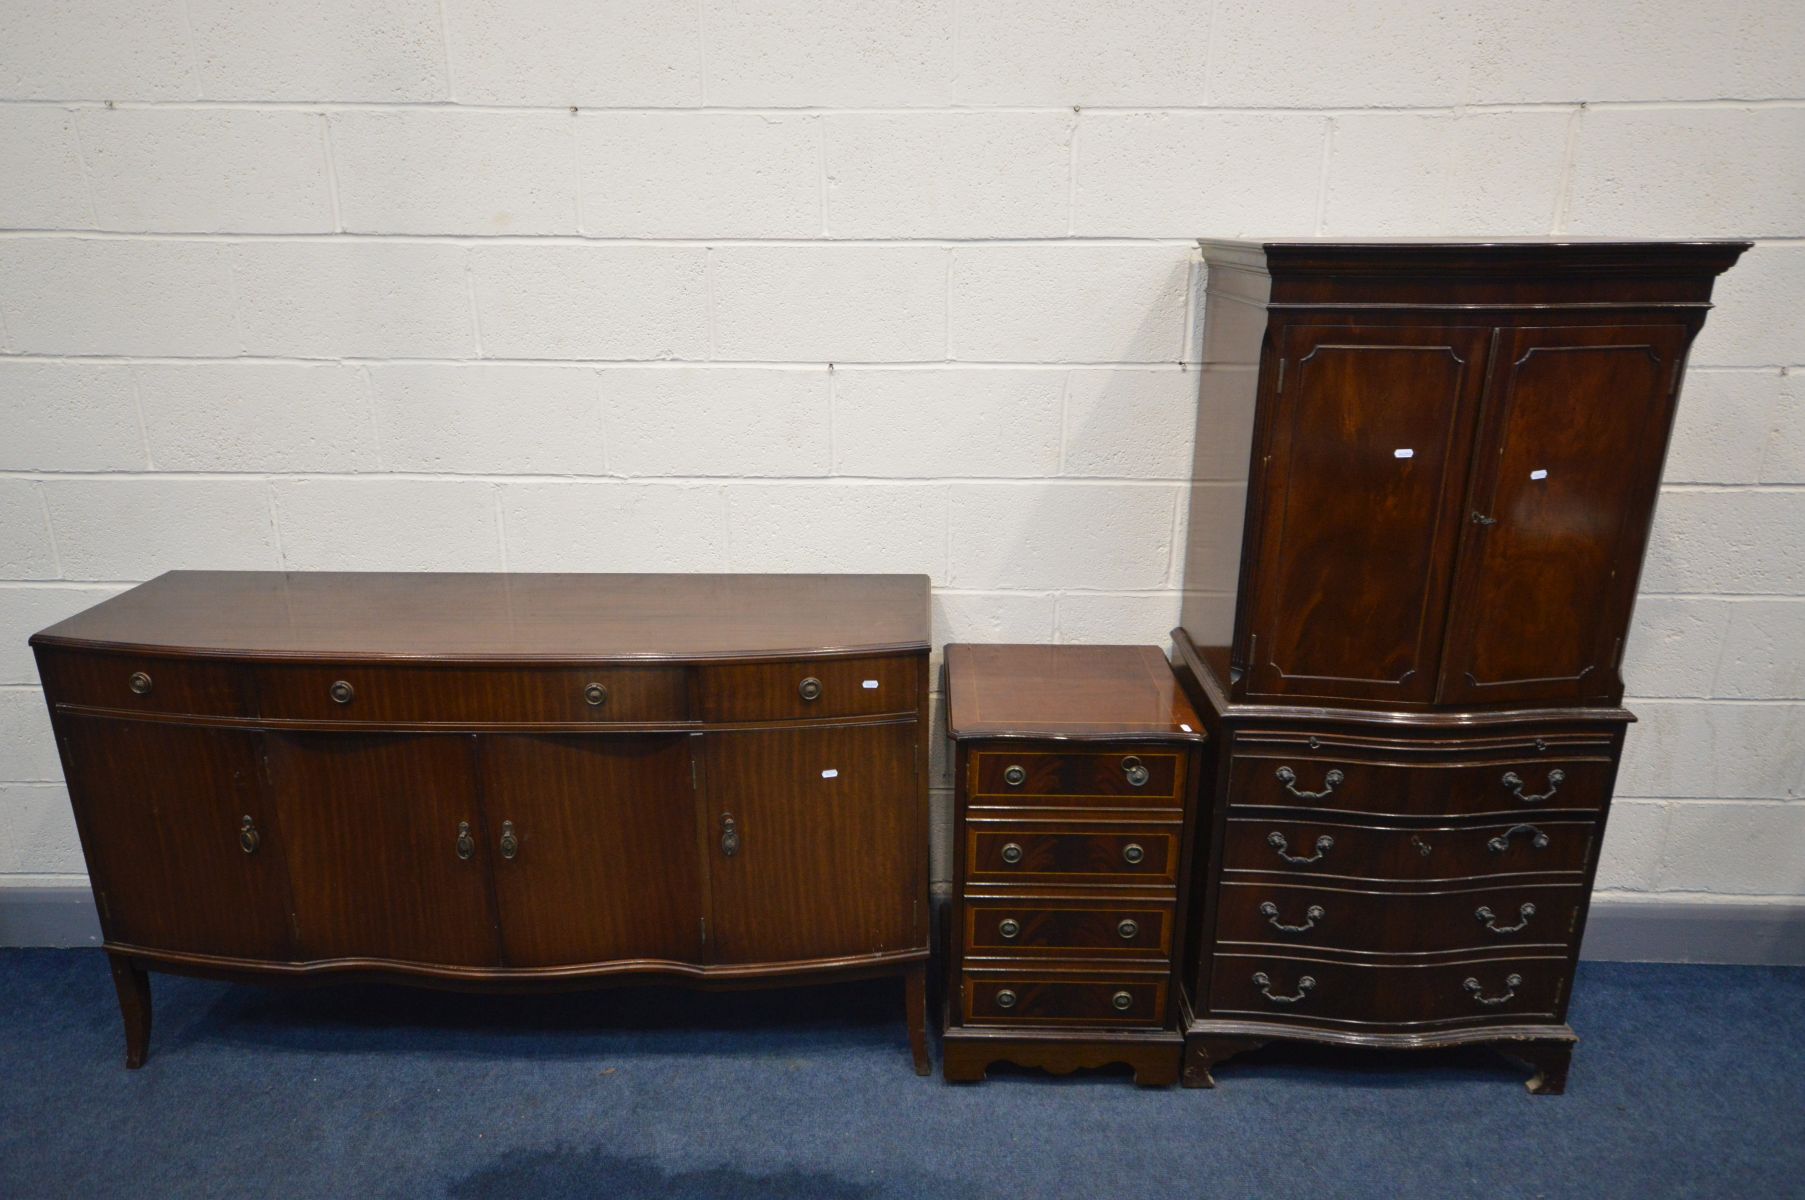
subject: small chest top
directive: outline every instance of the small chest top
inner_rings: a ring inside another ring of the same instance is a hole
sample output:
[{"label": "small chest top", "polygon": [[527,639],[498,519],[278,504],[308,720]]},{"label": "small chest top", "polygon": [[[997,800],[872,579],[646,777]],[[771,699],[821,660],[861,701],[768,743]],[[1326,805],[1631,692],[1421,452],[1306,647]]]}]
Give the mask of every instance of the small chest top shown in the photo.
[{"label": "small chest top", "polygon": [[916,575],[509,574],[209,572],[168,573],[39,632],[33,645],[282,661],[318,657],[458,661],[734,660],[926,651],[929,643],[929,579]]},{"label": "small chest top", "polygon": [[1203,726],[1159,648],[1149,646],[1005,645],[951,644],[945,652],[949,734],[955,738],[1021,738],[1203,741]]}]

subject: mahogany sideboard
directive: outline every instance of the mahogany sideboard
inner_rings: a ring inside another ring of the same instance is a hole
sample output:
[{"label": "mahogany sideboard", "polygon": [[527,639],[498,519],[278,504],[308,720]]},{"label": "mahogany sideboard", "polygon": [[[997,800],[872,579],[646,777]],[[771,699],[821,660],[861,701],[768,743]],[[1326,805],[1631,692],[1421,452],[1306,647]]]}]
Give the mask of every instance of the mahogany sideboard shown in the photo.
[{"label": "mahogany sideboard", "polygon": [[953,645],[945,651],[949,736],[954,740],[956,783],[954,883],[949,926],[943,1073],[948,1081],[980,1081],[996,1060],[1061,1072],[1126,1062],[1142,1086],[1170,1085],[1178,1080],[1184,1038],[1175,1025],[1178,951],[1184,940],[1202,725],[1159,648],[1148,646]]},{"label": "mahogany sideboard", "polygon": [[1714,281],[1749,245],[1743,242],[1500,241],[1496,242],[1206,242],[1205,347],[1181,622],[1174,660],[1209,725],[1209,855],[1199,857],[1201,914],[1186,976],[1187,1084],[1210,1085],[1212,1065],[1271,1038],[1393,1048],[1490,1043],[1534,1067],[1531,1091],[1561,1092],[1575,1036],[1565,1017],[1626,725],[1620,666],[1688,349],[1707,316]]},{"label": "mahogany sideboard", "polygon": [[926,1074],[925,963],[929,952],[926,841],[929,582],[924,576],[323,574],[171,572],[33,636],[124,1020],[129,1068],[144,1062],[152,1014],[147,969],[262,981],[355,975],[444,986],[553,986],[647,979],[726,985],[900,974],[916,1071]]}]

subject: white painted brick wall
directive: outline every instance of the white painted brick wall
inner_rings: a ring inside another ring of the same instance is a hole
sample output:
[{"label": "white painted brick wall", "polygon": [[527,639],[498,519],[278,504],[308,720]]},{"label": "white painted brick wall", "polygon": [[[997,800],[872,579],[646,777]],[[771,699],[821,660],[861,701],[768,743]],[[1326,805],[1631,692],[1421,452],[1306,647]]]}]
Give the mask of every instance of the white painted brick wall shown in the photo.
[{"label": "white painted brick wall", "polygon": [[[1693,360],[1624,671],[1637,709],[1599,883],[1609,891],[1805,898],[1805,182],[1805,7],[1786,0],[1350,4],[1156,0],[892,0],[832,6],[801,0],[326,0],[299,6],[268,0],[0,0],[0,822],[0,880],[80,875],[81,864],[25,638],[32,631],[169,567],[545,570],[898,570],[932,574],[935,640],[1163,641],[1178,612],[1187,478],[1233,479],[1248,432],[1240,374],[1197,371],[1198,234],[1736,236],[1760,243],[1726,279]],[[935,864],[944,873],[950,779],[936,743]],[[1192,549],[1229,585],[1238,548],[1203,531]],[[1197,390],[1206,379],[1205,452],[1191,461]],[[1232,508],[1240,490],[1224,482],[1203,494]]]}]

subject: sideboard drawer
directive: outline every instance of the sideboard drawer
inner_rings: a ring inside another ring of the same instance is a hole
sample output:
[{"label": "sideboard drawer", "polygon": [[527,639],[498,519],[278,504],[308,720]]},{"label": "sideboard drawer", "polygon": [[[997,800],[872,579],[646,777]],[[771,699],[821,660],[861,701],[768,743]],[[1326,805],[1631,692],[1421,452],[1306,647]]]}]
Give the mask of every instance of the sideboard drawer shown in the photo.
[{"label": "sideboard drawer", "polygon": [[1236,1016],[1257,1015],[1260,1019],[1355,1025],[1362,1028],[1424,1026],[1559,1019],[1567,980],[1567,959],[1563,956],[1482,959],[1430,965],[1371,965],[1273,955],[1219,953],[1215,959],[1209,1003],[1210,1013]]},{"label": "sideboard drawer", "polygon": [[808,659],[702,667],[700,695],[703,720],[714,722],[781,720],[915,712],[917,704],[920,658],[911,656],[835,659]]},{"label": "sideboard drawer", "polygon": [[1000,825],[967,820],[966,879],[973,881],[1009,881],[1032,880],[1073,883],[1131,883],[1174,884],[1178,854],[1176,826],[1127,826],[1103,829],[1088,827],[1037,827],[1025,825]]},{"label": "sideboard drawer", "polygon": [[1105,749],[1064,750],[1016,749],[978,751],[973,755],[974,795],[987,798],[1021,798],[1021,803],[1061,806],[1074,802],[1177,807],[1182,774],[1179,754],[1165,749],[1125,744]]},{"label": "sideboard drawer", "polygon": [[1166,1012],[1166,980],[1165,976],[1064,976],[1030,967],[963,973],[964,1015],[966,1023],[1000,1025],[1039,1023],[1132,1026],[1156,1026],[1164,1023]]},{"label": "sideboard drawer", "polygon": [[1302,878],[1366,879],[1388,881],[1425,881],[1528,874],[1584,874],[1593,851],[1599,825],[1592,818],[1551,820],[1544,818],[1449,827],[1391,827],[1316,820],[1271,819],[1240,814],[1228,818],[1223,842],[1222,869],[1227,873],[1269,872]]},{"label": "sideboard drawer", "polygon": [[1040,900],[1028,898],[1023,900],[965,899],[967,956],[1056,954],[1078,952],[1086,956],[1135,957],[1162,961],[1170,953],[1173,905],[1141,901],[1109,903]]},{"label": "sideboard drawer", "polygon": [[241,716],[250,713],[245,671],[231,663],[110,653],[90,653],[47,648],[39,651],[40,671],[45,691],[52,703],[123,710],[221,716]]},{"label": "sideboard drawer", "polygon": [[523,723],[566,723],[667,722],[688,720],[687,683],[682,667],[402,667],[366,664],[267,666],[256,671],[260,710],[263,718],[360,723],[518,722]]},{"label": "sideboard drawer", "polygon": [[1431,954],[1509,946],[1564,946],[1572,936],[1585,891],[1578,884],[1506,885],[1451,892],[1360,891],[1324,886],[1234,882],[1222,884],[1218,902],[1217,943],[1286,944],[1376,954]]}]

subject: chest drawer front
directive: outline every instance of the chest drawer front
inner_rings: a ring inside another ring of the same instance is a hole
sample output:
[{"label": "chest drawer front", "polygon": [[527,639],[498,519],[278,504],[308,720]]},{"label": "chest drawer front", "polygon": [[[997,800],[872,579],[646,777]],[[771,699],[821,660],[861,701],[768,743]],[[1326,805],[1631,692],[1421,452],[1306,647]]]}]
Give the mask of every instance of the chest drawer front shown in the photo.
[{"label": "chest drawer front", "polygon": [[236,664],[202,660],[44,649],[39,658],[44,689],[51,702],[117,710],[220,716],[242,716],[250,713],[246,672]]},{"label": "chest drawer front", "polygon": [[967,956],[1080,954],[1085,955],[1163,960],[1170,953],[1173,904],[1139,902],[1106,905],[1026,899],[1021,901],[967,898],[964,902]]},{"label": "chest drawer front", "polygon": [[256,672],[260,712],[265,718],[356,723],[553,722],[570,723],[667,722],[688,720],[687,679],[682,667],[402,667],[378,664],[267,666]]},{"label": "chest drawer front", "polygon": [[1068,828],[967,822],[966,876],[972,882],[1034,881],[1080,883],[1146,883],[1169,885],[1175,884],[1178,828],[1161,826],[1127,826],[1111,828]]},{"label": "chest drawer front", "polygon": [[1038,807],[1089,806],[1093,805],[1178,807],[1184,774],[1180,754],[1169,749],[1126,744],[1110,748],[1080,750],[1032,748],[977,751],[972,756],[973,795],[985,798],[976,803],[1019,798]]},{"label": "chest drawer front", "polygon": [[1565,956],[1493,958],[1429,965],[1367,965],[1275,954],[1219,954],[1215,957],[1208,1008],[1214,1014],[1374,1029],[1448,1026],[1560,1019],[1568,978]]},{"label": "chest drawer front", "polygon": [[701,717],[710,722],[760,721],[907,713],[918,709],[919,656],[890,656],[849,659],[816,659],[723,665],[701,668]]},{"label": "chest drawer front", "polygon": [[1164,976],[1103,976],[1067,977],[1027,967],[963,972],[962,983],[965,1024],[994,1025],[1054,1024],[1143,1027],[1164,1024],[1166,1009],[1166,980]]},{"label": "chest drawer front", "polygon": [[1538,752],[1533,742],[1481,742],[1447,751],[1429,751],[1413,747],[1319,741],[1316,747],[1299,738],[1236,742],[1230,770],[1229,803],[1233,806],[1285,807],[1384,816],[1453,816],[1570,811],[1594,813],[1607,806],[1615,767],[1615,746],[1609,741],[1555,743],[1547,740]]},{"label": "chest drawer front", "polygon": [[1591,862],[1598,826],[1594,819],[1538,819],[1451,827],[1397,827],[1231,815],[1226,824],[1222,862],[1224,873],[1261,872],[1297,878],[1396,881],[1430,881],[1541,873],[1583,874]]},{"label": "chest drawer front", "polygon": [[1235,882],[1222,885],[1218,902],[1217,942],[1306,946],[1374,954],[1429,954],[1510,946],[1565,946],[1572,937],[1584,892],[1580,885],[1514,885],[1449,892],[1371,892],[1321,886]]}]

